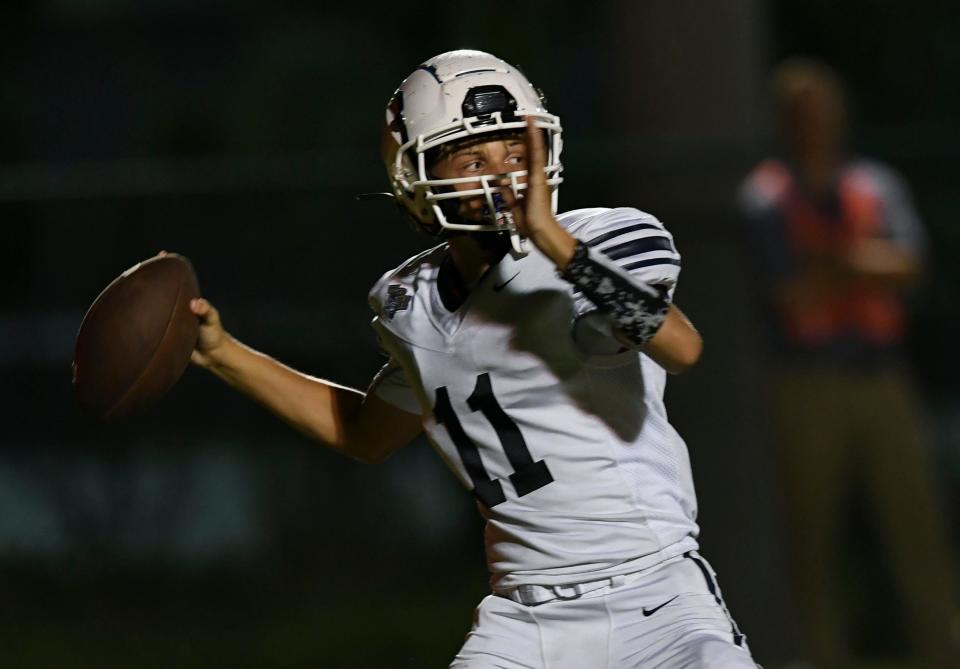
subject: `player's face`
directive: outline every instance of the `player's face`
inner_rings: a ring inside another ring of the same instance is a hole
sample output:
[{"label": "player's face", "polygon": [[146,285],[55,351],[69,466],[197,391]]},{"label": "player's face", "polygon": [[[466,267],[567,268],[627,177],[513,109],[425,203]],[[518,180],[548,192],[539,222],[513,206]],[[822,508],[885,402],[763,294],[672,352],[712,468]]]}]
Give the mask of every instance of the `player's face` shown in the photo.
[{"label": "player's face", "polygon": [[[474,177],[518,171],[527,169],[527,149],[522,135],[513,135],[485,141],[478,139],[459,143],[449,151],[442,154],[432,166],[431,171],[434,176],[439,179]],[[481,196],[461,200],[459,214],[468,220],[479,220],[483,218],[485,199]],[[508,177],[497,181],[504,200],[509,205],[515,201]],[[455,184],[453,188],[457,190],[470,190],[480,188],[480,181]],[[526,178],[522,176],[518,181],[525,182]]]},{"label": "player's face", "polygon": [[844,114],[842,102],[837,95],[825,86],[813,86],[797,95],[781,112],[781,127],[786,143],[796,158],[810,155],[831,157],[840,150],[843,142]]}]

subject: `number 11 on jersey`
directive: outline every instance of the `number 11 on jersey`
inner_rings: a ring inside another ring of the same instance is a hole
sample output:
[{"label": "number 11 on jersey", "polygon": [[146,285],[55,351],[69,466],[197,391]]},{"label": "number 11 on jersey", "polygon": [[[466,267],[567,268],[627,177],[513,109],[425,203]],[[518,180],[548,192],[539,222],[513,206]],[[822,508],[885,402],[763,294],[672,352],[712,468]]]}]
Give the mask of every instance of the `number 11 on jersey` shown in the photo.
[{"label": "number 11 on jersey", "polygon": [[[477,378],[474,390],[466,402],[473,412],[480,411],[493,427],[514,472],[509,476],[512,486],[521,497],[547,485],[554,480],[544,460],[534,461],[518,426],[504,411],[494,396],[489,373],[482,373]],[[478,447],[465,432],[451,404],[447,387],[437,388],[434,414],[437,422],[444,425],[454,444],[474,487],[474,493],[488,509],[506,500],[500,479],[491,479],[482,461]]]}]

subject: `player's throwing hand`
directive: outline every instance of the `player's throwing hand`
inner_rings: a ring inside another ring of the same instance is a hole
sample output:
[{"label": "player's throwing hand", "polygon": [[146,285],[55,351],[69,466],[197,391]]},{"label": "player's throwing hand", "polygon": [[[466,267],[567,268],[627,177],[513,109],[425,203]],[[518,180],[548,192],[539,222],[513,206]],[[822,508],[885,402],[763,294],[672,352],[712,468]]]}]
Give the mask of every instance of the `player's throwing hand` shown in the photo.
[{"label": "player's throwing hand", "polygon": [[227,335],[222,326],[219,315],[218,310],[203,298],[198,298],[191,301],[190,306],[191,311],[199,318],[200,322],[199,334],[196,346],[191,356],[191,361],[202,367],[208,367],[213,363],[211,354],[226,341]]}]

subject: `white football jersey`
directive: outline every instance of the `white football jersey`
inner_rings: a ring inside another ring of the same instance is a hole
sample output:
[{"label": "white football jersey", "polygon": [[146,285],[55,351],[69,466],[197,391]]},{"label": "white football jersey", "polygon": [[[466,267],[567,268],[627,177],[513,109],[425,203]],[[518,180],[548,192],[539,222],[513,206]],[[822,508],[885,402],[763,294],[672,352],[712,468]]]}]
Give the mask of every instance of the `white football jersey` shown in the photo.
[{"label": "white football jersey", "polygon": [[[686,446],[668,421],[662,399],[666,372],[644,354],[623,349],[612,337],[610,323],[574,286],[558,276],[554,263],[536,250],[521,259],[508,255],[488,272],[453,314],[442,305],[437,287],[438,268],[448,249],[445,244],[418,255],[382,277],[370,294],[375,329],[390,360],[373,382],[371,392],[401,409],[422,415],[425,432],[455,474],[475,495],[486,522],[486,553],[494,590],[526,584],[557,585],[634,572],[697,547],[696,502]],[[644,281],[674,289],[681,260],[672,238],[657,219],[638,210],[597,208],[571,211],[557,217],[571,233]]]}]

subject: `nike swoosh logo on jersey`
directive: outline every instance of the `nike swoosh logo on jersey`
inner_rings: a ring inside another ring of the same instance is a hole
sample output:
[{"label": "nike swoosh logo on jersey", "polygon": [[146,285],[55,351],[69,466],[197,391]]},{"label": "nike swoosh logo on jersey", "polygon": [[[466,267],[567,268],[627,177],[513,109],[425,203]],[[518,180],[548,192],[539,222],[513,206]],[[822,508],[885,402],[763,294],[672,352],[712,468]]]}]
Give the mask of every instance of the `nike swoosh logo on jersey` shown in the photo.
[{"label": "nike swoosh logo on jersey", "polygon": [[662,608],[669,604],[676,599],[680,595],[677,595],[657,606],[651,609],[643,608],[642,611],[644,617],[648,617],[652,615]]},{"label": "nike swoosh logo on jersey", "polygon": [[512,277],[501,284],[494,284],[493,288],[494,292],[499,292],[508,284],[520,274],[518,272],[512,276]]}]

